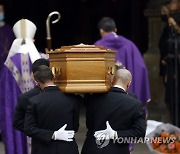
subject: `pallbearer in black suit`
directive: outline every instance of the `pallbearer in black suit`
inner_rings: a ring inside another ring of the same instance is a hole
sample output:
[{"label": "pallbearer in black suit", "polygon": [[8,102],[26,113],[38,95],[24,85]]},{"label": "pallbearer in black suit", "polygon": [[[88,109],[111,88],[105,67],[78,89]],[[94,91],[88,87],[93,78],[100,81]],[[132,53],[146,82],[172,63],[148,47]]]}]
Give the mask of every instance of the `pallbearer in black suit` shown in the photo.
[{"label": "pallbearer in black suit", "polygon": [[76,143],[74,139],[74,133],[78,130],[79,124],[79,109],[80,101],[75,95],[62,93],[58,87],[54,85],[53,79],[53,75],[50,69],[46,66],[40,66],[38,70],[34,75],[34,77],[37,82],[42,90],[40,94],[29,99],[29,103],[26,114],[25,121],[25,125],[24,129],[26,134],[32,137],[32,154],[78,154],[78,148]]},{"label": "pallbearer in black suit", "polygon": [[[18,102],[15,109],[13,121],[13,127],[17,130],[24,132],[24,124],[25,116],[27,108],[28,103],[28,99],[34,96],[39,94],[40,92],[41,91],[39,86],[35,86],[34,88],[27,92],[20,95],[19,94],[18,101]],[[48,66],[49,68],[49,60],[42,58],[41,58],[37,60],[32,64],[32,70],[33,74],[37,71],[39,66],[44,65]]]},{"label": "pallbearer in black suit", "polygon": [[[130,139],[133,138],[139,139],[140,137],[144,137],[146,128],[145,118],[143,113],[141,104],[138,100],[127,94],[128,89],[131,83],[132,75],[128,70],[124,69],[119,69],[116,73],[114,80],[114,85],[108,93],[100,94],[94,94],[85,96],[84,102],[87,109],[86,116],[86,123],[88,130],[86,139],[82,150],[82,154],[129,154],[129,143],[122,141],[125,137]],[[99,137],[106,139],[104,140],[99,140]]]}]

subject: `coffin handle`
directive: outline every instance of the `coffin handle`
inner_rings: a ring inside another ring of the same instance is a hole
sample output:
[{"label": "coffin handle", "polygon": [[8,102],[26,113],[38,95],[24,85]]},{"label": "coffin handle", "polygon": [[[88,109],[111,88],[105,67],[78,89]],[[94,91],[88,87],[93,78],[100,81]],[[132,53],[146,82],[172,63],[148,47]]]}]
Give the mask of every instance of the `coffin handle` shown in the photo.
[{"label": "coffin handle", "polygon": [[115,70],[116,70],[115,66],[111,66],[109,67],[108,68],[108,74],[110,75],[114,75],[115,74]]},{"label": "coffin handle", "polygon": [[58,76],[60,76],[61,72],[61,68],[57,67],[52,67],[52,72],[55,77]]}]

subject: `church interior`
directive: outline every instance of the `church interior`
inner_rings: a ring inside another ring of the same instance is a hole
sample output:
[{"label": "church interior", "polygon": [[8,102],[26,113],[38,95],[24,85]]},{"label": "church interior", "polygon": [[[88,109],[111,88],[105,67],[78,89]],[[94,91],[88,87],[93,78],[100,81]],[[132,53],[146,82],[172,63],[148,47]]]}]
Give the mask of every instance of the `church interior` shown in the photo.
[{"label": "church interior", "polygon": [[[151,101],[147,105],[148,112],[147,113],[147,120],[154,120],[166,123],[171,122],[168,109],[164,101],[165,88],[162,79],[159,75],[159,67],[160,53],[158,45],[161,34],[164,27],[164,24],[161,19],[160,14],[160,8],[163,0],[97,0],[47,0],[43,1],[31,0],[26,1],[22,0],[4,0],[5,8],[5,22],[12,26],[17,21],[22,18],[31,20],[37,27],[37,31],[35,37],[35,44],[38,50],[39,51],[45,53],[45,48],[47,48],[46,39],[46,21],[48,14],[53,11],[57,11],[61,14],[61,18],[59,22],[51,25],[52,49],[60,48],[62,46],[76,45],[82,43],[92,45],[96,40],[101,39],[97,25],[99,20],[103,17],[111,17],[116,21],[117,27],[117,34],[122,35],[134,42],[140,51],[142,55],[148,70],[151,97]],[[77,142],[79,146],[80,151],[85,138],[86,130],[85,108],[82,104],[81,108],[80,121],[80,127],[78,132],[76,135]],[[138,144],[134,146],[133,154],[147,154],[150,153],[146,144]],[[4,147],[2,141],[0,141],[0,153],[4,154]]]}]

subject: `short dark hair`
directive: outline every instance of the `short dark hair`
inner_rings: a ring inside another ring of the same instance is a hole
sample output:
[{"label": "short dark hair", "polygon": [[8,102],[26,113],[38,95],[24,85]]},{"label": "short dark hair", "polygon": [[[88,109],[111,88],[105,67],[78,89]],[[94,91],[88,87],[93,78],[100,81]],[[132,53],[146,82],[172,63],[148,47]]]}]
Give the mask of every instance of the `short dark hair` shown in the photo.
[{"label": "short dark hair", "polygon": [[32,64],[32,70],[33,74],[38,70],[39,66],[44,65],[49,67],[49,60],[42,58],[38,59]]},{"label": "short dark hair", "polygon": [[3,7],[5,3],[3,2],[6,0],[0,0],[0,5],[3,5]]},{"label": "short dark hair", "polygon": [[170,16],[171,17],[173,18],[178,25],[180,25],[180,11],[176,11],[178,12],[171,13]]},{"label": "short dark hair", "polygon": [[115,32],[116,30],[116,26],[115,22],[112,18],[108,17],[104,17],[99,21],[98,26],[99,27],[97,28],[102,29],[106,32]]},{"label": "short dark hair", "polygon": [[38,70],[34,73],[34,77],[36,81],[42,83],[46,83],[48,81],[52,81],[53,77],[52,71],[51,70],[48,66],[42,65],[40,66],[39,66]]}]

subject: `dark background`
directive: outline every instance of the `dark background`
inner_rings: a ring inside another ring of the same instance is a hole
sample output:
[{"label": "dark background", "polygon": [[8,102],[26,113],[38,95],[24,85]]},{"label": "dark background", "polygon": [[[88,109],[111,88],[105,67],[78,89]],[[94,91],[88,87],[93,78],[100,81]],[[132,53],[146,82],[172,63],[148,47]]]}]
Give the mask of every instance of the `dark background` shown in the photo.
[{"label": "dark background", "polygon": [[116,22],[118,31],[117,33],[126,37],[134,41],[142,53],[145,53],[147,49],[147,20],[144,16],[144,10],[146,7],[147,0],[43,0],[5,0],[4,2],[6,11],[5,9],[6,22],[13,26],[15,22],[22,18],[26,18],[30,20],[36,24],[37,28],[35,39],[35,44],[39,51],[44,52],[44,48],[46,47],[46,19],[49,13],[53,11],[59,11],[61,15],[61,20],[57,23],[53,25],[51,23],[51,33],[53,44],[53,49],[58,48],[65,45],[72,45],[82,43],[88,44],[92,44],[98,39],[100,39],[99,30],[98,32],[97,23],[102,17],[107,16],[114,18]]}]

